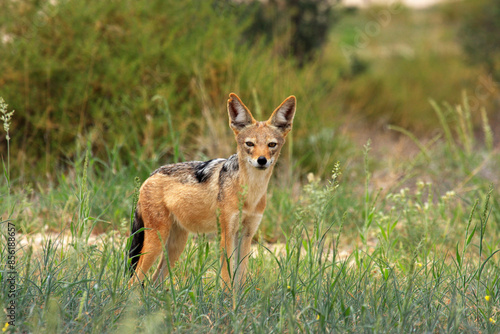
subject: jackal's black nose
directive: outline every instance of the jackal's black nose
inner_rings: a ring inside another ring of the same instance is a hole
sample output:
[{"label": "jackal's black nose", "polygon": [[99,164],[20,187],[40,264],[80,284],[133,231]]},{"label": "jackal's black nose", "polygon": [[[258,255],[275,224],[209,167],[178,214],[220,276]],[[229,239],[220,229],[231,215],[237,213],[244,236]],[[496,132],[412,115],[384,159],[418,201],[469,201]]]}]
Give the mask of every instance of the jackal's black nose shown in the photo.
[{"label": "jackal's black nose", "polygon": [[267,161],[267,159],[263,156],[261,156],[257,159],[257,163],[262,166],[266,165]]}]

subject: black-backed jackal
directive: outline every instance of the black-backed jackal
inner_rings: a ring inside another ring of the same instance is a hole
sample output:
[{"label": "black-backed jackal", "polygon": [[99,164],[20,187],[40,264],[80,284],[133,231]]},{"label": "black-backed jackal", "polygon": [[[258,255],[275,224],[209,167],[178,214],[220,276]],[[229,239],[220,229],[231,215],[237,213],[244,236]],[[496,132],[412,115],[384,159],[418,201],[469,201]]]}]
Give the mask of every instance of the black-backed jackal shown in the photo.
[{"label": "black-backed jackal", "polygon": [[[255,120],[250,112],[235,93],[231,93],[227,103],[230,127],[234,132],[237,144],[237,153],[226,159],[216,159],[203,162],[195,161],[166,165],[154,171],[141,187],[132,229],[133,237],[129,256],[131,260],[131,277],[129,285],[142,279],[158,257],[162,256],[158,267],[152,278],[153,282],[162,282],[165,276],[167,267],[166,255],[171,266],[177,261],[185,246],[189,233],[205,233],[217,231],[217,220],[219,221],[221,232],[221,243],[222,279],[226,288],[232,288],[232,276],[236,285],[244,280],[252,239],[258,228],[266,205],[266,195],[268,183],[287,134],[291,129],[296,107],[296,98],[291,96],[284,100],[267,121],[261,122]],[[241,224],[241,241],[236,241]],[[228,271],[227,259],[231,259]]]}]

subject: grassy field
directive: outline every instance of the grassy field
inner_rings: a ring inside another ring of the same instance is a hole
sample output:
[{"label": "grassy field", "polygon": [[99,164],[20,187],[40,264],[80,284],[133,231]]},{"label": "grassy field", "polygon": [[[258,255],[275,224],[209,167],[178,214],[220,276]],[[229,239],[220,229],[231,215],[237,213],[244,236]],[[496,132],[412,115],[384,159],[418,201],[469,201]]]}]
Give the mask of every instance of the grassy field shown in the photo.
[{"label": "grassy field", "polygon": [[[367,171],[365,194],[353,193],[337,169],[327,185],[313,180],[302,188],[300,200],[296,201],[274,189],[263,227],[279,219],[282,231],[280,247],[263,241],[264,231],[259,234],[250,263],[251,277],[241,289],[229,295],[220,288],[218,255],[214,236],[192,236],[178,264],[162,286],[128,289],[124,274],[127,221],[117,230],[110,230],[97,238],[100,242],[90,243],[92,228],[107,212],[91,209],[99,194],[93,188],[90,166],[84,164],[73,189],[67,189],[77,206],[69,226],[62,230],[66,237],[49,234],[41,244],[18,247],[15,269],[16,326],[7,329],[14,332],[156,332],[160,330],[183,332],[357,332],[497,332],[499,286],[498,249],[498,193],[486,185],[477,184],[475,191],[462,194],[450,191],[439,197],[432,183],[418,182],[413,189],[384,194],[370,190],[370,175]],[[8,284],[2,284],[2,300],[5,306],[10,301]],[[19,220],[3,223],[15,225],[17,242],[21,240]],[[2,243],[2,263],[7,263],[8,243]],[[52,198],[52,203],[63,205],[64,199]],[[113,189],[119,178],[106,181]],[[10,277],[5,270],[1,278]]]},{"label": "grassy field", "polygon": [[[331,30],[328,42],[313,60],[300,67],[293,58],[278,53],[281,41],[246,43],[241,36],[249,22],[242,20],[241,8],[226,9],[203,2],[109,2],[68,0],[56,8],[33,1],[21,1],[23,6],[3,6],[4,35],[21,37],[4,45],[0,58],[2,137],[3,178],[0,184],[1,241],[0,248],[0,300],[4,314],[0,327],[11,333],[206,332],[281,332],[498,333],[500,329],[500,274],[499,265],[500,197],[498,119],[492,107],[496,93],[477,95],[489,74],[464,62],[453,35],[458,24],[450,9],[436,8],[419,11],[379,7],[342,12],[341,19]],[[249,278],[240,290],[228,293],[220,288],[218,249],[215,235],[192,235],[180,260],[162,285],[128,288],[125,274],[128,237],[136,188],[159,165],[183,160],[228,157],[236,147],[229,130],[224,104],[230,91],[236,91],[261,120],[266,117],[271,107],[292,93],[298,97],[297,121],[270,184],[268,205],[249,260]],[[167,14],[171,9],[180,14],[173,19]],[[19,22],[7,19],[9,15],[22,18]]]}]

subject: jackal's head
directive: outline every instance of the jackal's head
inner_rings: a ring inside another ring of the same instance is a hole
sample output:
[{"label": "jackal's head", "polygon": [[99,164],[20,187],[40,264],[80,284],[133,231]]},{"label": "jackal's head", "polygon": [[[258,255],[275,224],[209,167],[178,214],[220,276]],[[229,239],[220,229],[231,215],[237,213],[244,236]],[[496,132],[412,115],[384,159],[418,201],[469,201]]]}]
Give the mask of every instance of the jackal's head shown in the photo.
[{"label": "jackal's head", "polygon": [[267,121],[260,122],[255,120],[247,107],[242,102],[236,94],[231,93],[227,103],[230,125],[235,135],[238,147],[238,155],[255,168],[264,170],[274,165],[278,157],[286,136],[291,129],[296,108],[296,98],[291,96],[284,100]]}]

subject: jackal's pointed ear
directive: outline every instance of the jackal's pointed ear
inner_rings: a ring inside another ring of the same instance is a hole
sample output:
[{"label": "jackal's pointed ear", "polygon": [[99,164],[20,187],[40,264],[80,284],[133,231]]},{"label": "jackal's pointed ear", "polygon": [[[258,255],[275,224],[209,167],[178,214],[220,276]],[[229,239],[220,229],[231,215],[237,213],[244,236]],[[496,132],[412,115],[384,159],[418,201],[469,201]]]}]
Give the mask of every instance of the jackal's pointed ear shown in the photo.
[{"label": "jackal's pointed ear", "polygon": [[275,110],[269,119],[266,123],[269,125],[276,127],[283,132],[284,136],[291,130],[296,109],[296,100],[295,96],[290,96],[282,102],[280,106]]},{"label": "jackal's pointed ear", "polygon": [[227,107],[229,116],[229,120],[230,126],[237,135],[243,128],[249,125],[256,123],[256,122],[252,115],[246,106],[245,106],[237,95],[233,93],[231,93],[227,103]]}]

